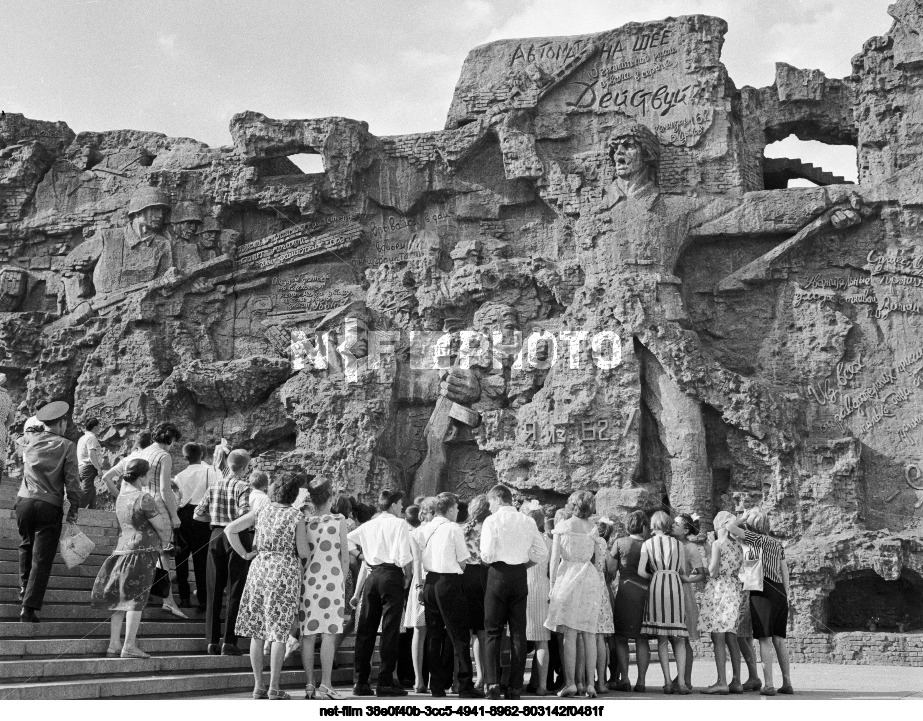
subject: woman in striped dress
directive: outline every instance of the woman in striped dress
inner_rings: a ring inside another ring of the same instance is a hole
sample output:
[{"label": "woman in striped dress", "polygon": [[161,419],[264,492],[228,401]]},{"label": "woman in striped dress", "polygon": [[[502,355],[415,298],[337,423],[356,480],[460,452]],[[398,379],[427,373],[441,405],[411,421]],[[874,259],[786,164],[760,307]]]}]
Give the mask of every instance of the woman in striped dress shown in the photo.
[{"label": "woman in striped dress", "polygon": [[[668,641],[672,646],[679,677],[684,675],[686,650],[684,640],[688,635],[685,617],[685,602],[683,584],[689,580],[683,573],[686,565],[683,546],[669,535],[674,523],[668,514],[660,511],[651,516],[652,537],[643,543],[638,570],[639,577],[652,579],[648,593],[648,602],[641,631],[644,635],[658,637],[658,655],[666,682],[663,688],[665,694],[673,694],[668,649]],[[678,686],[677,694],[689,694],[692,690],[683,683]],[[649,563],[653,573],[647,572]]]}]

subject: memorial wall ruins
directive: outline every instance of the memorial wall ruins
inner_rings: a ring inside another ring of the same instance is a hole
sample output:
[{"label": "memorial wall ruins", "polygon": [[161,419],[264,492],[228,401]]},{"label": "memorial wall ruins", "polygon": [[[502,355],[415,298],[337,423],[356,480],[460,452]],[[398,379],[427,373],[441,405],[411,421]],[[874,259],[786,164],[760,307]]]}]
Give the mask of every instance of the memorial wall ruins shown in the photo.
[{"label": "memorial wall ruins", "polygon": [[[499,41],[473,49],[462,67],[443,131],[376,138],[362,121],[339,118],[277,120],[249,110],[232,118],[230,148],[140,131],[74,132],[65,124],[5,113],[0,122],[0,363],[19,406],[18,424],[52,397],[70,401],[80,417],[99,416],[106,453],[114,460],[132,446],[140,430],[171,419],[187,438],[248,448],[265,470],[302,466],[330,477],[336,487],[369,500],[385,484],[416,494],[449,488],[468,498],[500,480],[539,500],[560,502],[574,489],[596,490],[599,512],[618,518],[635,508],[714,512],[762,504],[786,544],[793,575],[793,627],[803,659],[841,654],[831,629],[862,630],[874,614],[880,629],[923,628],[923,1],[899,0],[890,33],[865,42],[845,79],[780,64],[769,88],[736,87],[719,58],[727,23],[706,15],[670,18],[583,36]],[[797,159],[764,159],[765,145],[789,136],[857,147],[860,184],[849,184]],[[325,172],[305,175],[287,157],[319,153]],[[866,598],[868,613],[845,613],[842,599]],[[792,177],[810,179],[817,187],[787,188]],[[20,472],[12,452],[7,473]]]}]

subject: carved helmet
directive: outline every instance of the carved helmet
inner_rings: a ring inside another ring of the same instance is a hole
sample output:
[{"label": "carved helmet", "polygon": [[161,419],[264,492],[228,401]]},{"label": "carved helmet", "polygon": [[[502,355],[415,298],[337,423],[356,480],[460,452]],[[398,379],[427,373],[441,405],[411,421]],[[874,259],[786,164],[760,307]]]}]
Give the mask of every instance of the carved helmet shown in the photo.
[{"label": "carved helmet", "polygon": [[190,201],[180,201],[172,211],[170,219],[172,223],[189,222],[194,222],[201,223],[203,219],[202,214],[197,204]]},{"label": "carved helmet", "polygon": [[135,215],[147,208],[160,206],[169,209],[171,206],[169,195],[161,189],[152,187],[144,187],[135,191],[131,198],[127,212],[129,216]]},{"label": "carved helmet", "polygon": [[632,121],[621,123],[614,128],[607,142],[607,154],[610,160],[613,161],[613,154],[618,141],[630,138],[638,142],[641,146],[645,156],[645,163],[657,167],[659,163],[661,152],[660,142],[655,133],[646,126],[637,122]]}]

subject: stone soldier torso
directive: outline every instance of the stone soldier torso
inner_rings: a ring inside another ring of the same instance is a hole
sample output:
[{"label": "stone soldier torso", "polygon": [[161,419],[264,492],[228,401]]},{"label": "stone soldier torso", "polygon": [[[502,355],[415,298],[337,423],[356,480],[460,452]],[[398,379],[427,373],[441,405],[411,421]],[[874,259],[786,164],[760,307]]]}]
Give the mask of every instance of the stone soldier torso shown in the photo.
[{"label": "stone soldier torso", "polygon": [[154,234],[144,239],[138,237],[129,225],[123,229],[103,232],[101,240],[101,253],[93,274],[94,285],[97,293],[108,293],[137,284],[151,281],[163,275],[174,264],[170,238],[162,234]]}]

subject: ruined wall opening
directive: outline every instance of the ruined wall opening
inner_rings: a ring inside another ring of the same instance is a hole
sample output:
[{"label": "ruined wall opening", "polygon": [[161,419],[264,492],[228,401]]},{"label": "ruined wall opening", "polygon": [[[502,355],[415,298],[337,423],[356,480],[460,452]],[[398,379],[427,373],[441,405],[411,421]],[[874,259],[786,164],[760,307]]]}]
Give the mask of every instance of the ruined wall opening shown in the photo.
[{"label": "ruined wall opening", "polygon": [[853,145],[835,145],[813,140],[800,140],[792,134],[785,138],[767,145],[764,150],[763,175],[764,186],[766,190],[802,187],[813,187],[857,182],[858,174],[857,148]]},{"label": "ruined wall opening", "polygon": [[298,176],[325,173],[323,158],[319,153],[306,152],[304,153],[294,153],[288,156],[263,159],[255,163],[263,177]]},{"label": "ruined wall opening", "polygon": [[908,631],[923,627],[923,579],[917,572],[904,568],[900,578],[894,581],[885,580],[871,570],[837,581],[828,599],[829,627],[835,631],[870,631],[873,627],[878,631]]},{"label": "ruined wall opening", "polygon": [[292,163],[305,174],[325,173],[323,158],[320,154],[312,153],[299,153],[288,156],[288,160]]}]

